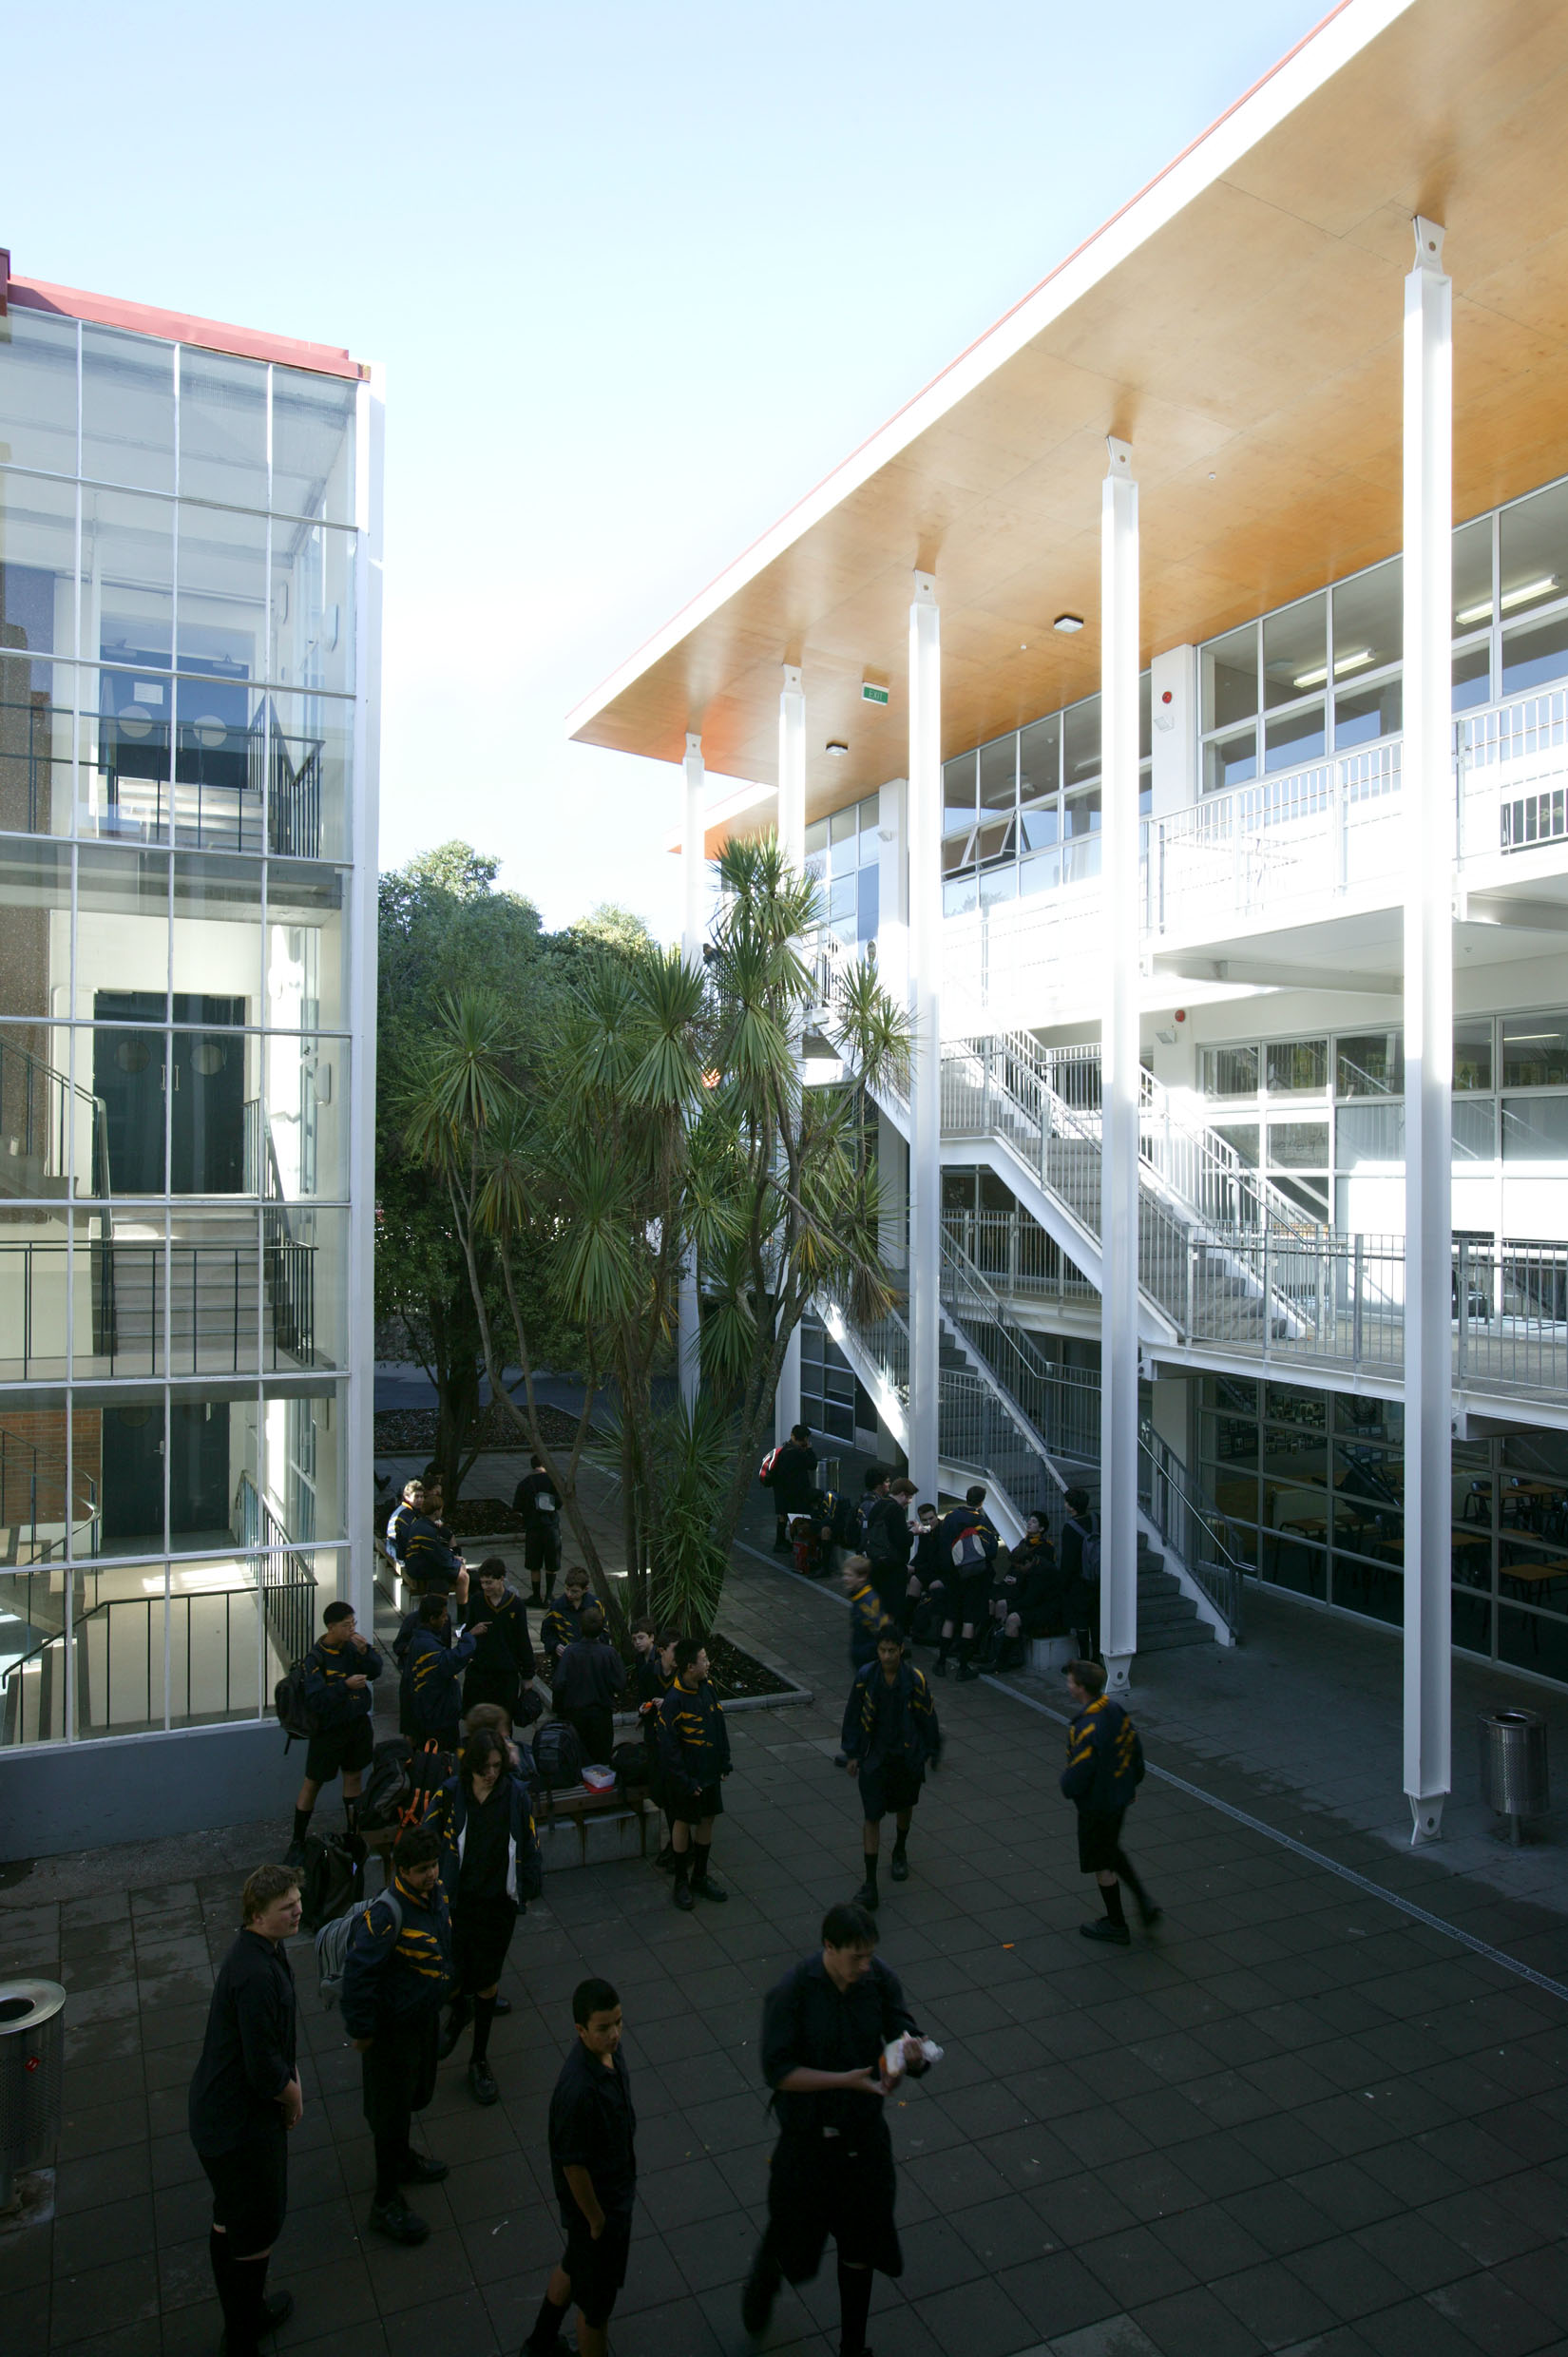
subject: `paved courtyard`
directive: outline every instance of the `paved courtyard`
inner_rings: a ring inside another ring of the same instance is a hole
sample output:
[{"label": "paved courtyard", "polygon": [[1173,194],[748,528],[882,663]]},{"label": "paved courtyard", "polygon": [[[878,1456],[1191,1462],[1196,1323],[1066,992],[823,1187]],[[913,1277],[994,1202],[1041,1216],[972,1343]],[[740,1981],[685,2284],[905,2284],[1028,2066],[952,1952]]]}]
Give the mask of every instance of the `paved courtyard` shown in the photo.
[{"label": "paved courtyard", "polygon": [[[882,1946],[947,2060],[893,2111],[906,2275],[877,2288],[870,2334],[878,2356],[1238,2357],[1268,2348],[1332,2357],[1517,2357],[1568,2347],[1568,2008],[1563,2000],[1156,1775],[1141,1791],[1128,1843],[1167,1911],[1158,1934],[1121,1952],[1087,1947],[1070,1813],[1057,1795],[1060,1727],[995,1686],[939,1689],[949,1755],[917,1815],[908,1885],[883,1885]],[[844,1613],[832,1598],[746,1558],[725,1602],[724,1626],[791,1663],[818,1701],[734,1717],[735,1770],[714,1855],[732,1902],[681,1917],[651,1863],[554,1873],[518,1933],[505,1985],[516,2008],[491,2047],[504,2100],[484,2113],[467,2096],[460,2056],[446,2067],[424,2133],[453,2174],[415,2198],[435,2231],[411,2253],[366,2236],[371,2151],[339,2020],[319,2010],[308,1948],[296,1949],[306,2044],[306,2117],[293,2142],[290,2216],[271,2277],[298,2299],[278,2357],[512,2357],[558,2246],[543,2139],[545,2100],[569,2032],[568,1991],[585,1971],[608,1974],[624,1997],[642,2179],[630,2278],[611,2333],[617,2357],[739,2357],[737,2290],[761,2218],[771,2131],[755,2058],[762,1993],[858,1880],[855,1793],[831,1763],[847,1677]],[[184,2135],[184,2092],[244,1868],[280,1848],[286,1829],[253,1828],[42,1864],[0,1891],[0,1969],[58,1973],[71,1992],[67,2116],[53,2227],[0,2237],[0,2342],[9,2357],[184,2357],[216,2349],[220,2326],[206,2268],[206,2188]],[[1568,1924],[1540,1888],[1508,1898],[1443,1866],[1404,1857],[1320,1802],[1290,1830],[1437,1910],[1568,1980]],[[832,2273],[779,2304],[769,2348],[821,2357],[836,2348]],[[1151,1758],[1197,1787],[1220,1773],[1170,1706]],[[1222,1796],[1265,1817],[1284,1805],[1230,1759]]]}]

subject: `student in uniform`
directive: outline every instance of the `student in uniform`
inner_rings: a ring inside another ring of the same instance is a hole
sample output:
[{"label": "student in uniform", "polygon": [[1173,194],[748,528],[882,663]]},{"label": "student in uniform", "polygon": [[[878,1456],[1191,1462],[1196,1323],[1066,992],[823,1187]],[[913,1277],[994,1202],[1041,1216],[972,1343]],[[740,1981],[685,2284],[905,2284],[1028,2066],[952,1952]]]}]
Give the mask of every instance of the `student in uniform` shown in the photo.
[{"label": "student in uniform", "polygon": [[428,1820],[441,1838],[441,1878],[450,1914],[455,1988],[438,2045],[438,2060],[452,2053],[471,2013],[474,2028],[468,2079],[475,2099],[485,2107],[496,2103],[500,2092],[488,2062],[488,2041],[498,2004],[500,1977],[521,1910],[542,1892],[542,1862],[526,1784],[516,1772],[507,1742],[498,1731],[482,1727],[465,1741],[457,1775],[440,1790]]},{"label": "student in uniform", "polygon": [[985,1489],[977,1484],[967,1491],[965,1504],[950,1511],[942,1523],[943,1536],[948,1546],[951,1570],[948,1593],[954,1599],[946,1611],[935,1674],[945,1677],[955,1630],[959,1632],[959,1678],[966,1681],[980,1676],[973,1659],[977,1629],[989,1618],[989,1594],[1000,1542],[994,1524],[985,1512]]},{"label": "student in uniform", "polygon": [[1042,1516],[1033,1513],[1028,1519],[1024,1538],[1014,1553],[1003,1585],[1002,1642],[997,1655],[997,1667],[1004,1669],[1023,1666],[1025,1640],[1062,1633],[1065,1628],[1066,1581]]},{"label": "student in uniform", "polygon": [[561,1497],[538,1452],[529,1455],[530,1471],[517,1485],[512,1503],[513,1510],[522,1516],[525,1540],[525,1565],[531,1581],[529,1602],[538,1607],[541,1603],[541,1577],[545,1579],[544,1602],[552,1599],[561,1558]]},{"label": "student in uniform", "polygon": [[882,1818],[890,1811],[895,1814],[895,1841],[891,1855],[891,1878],[898,1883],[908,1879],[907,1844],[914,1808],[918,1803],[927,1767],[939,1765],[942,1737],[930,1690],[922,1673],[906,1659],[902,1635],[889,1621],[880,1631],[876,1659],[856,1673],[846,1707],[840,1742],[850,1775],[858,1780],[863,1814],[864,1882],[855,1895],[855,1905],[874,1911],[878,1904],[877,1875]]},{"label": "student in uniform", "polygon": [[951,1572],[950,1554],[944,1549],[937,1505],[927,1503],[918,1506],[916,1534],[904,1601],[898,1619],[907,1638],[911,1634],[917,1615],[926,1603],[940,1612],[946,1576]]},{"label": "student in uniform", "polygon": [[871,1580],[888,1612],[897,1611],[905,1592],[913,1537],[908,1515],[917,1493],[915,1485],[905,1476],[890,1477],[886,1467],[870,1467],[865,1477],[868,1491],[863,1501],[864,1550]]},{"label": "student in uniform", "polygon": [[392,2241],[406,2245],[421,2244],[430,2234],[429,2223],[408,2209],[400,2188],[410,2183],[438,2183],[449,2175],[449,2164],[414,2154],[411,2140],[412,2113],[424,2110],[434,2092],[440,2007],[451,1984],[451,1926],[440,1879],[441,1841],[433,1828],[419,1825],[400,1832],[393,1851],[392,1891],[398,1905],[395,1918],[382,1896],[366,1904],[352,1934],[344,1964],[341,1999],[343,2024],[361,2059],[363,2113],[374,2139],[375,2179],[369,2224]]},{"label": "student in uniform", "polygon": [[1061,1529],[1061,1562],[1065,1583],[1066,1611],[1071,1628],[1086,1643],[1088,1656],[1097,1658],[1100,1653],[1100,1585],[1098,1566],[1098,1538],[1089,1492],[1075,1486],[1064,1493],[1065,1517]]},{"label": "student in uniform", "polygon": [[541,1626],[541,1644],[545,1657],[547,1675],[553,1679],[556,1663],[562,1651],[580,1635],[581,1615],[592,1604],[602,1613],[602,1605],[590,1594],[588,1573],[580,1566],[573,1566],[565,1572],[563,1596],[557,1598],[545,1614]]},{"label": "student in uniform", "polygon": [[293,2294],[264,2292],[269,2258],[283,2224],[287,2204],[287,2137],[304,2110],[296,2061],[296,1996],[284,1945],[298,1929],[301,1908],[297,1879],[290,1868],[265,1865],[249,1875],[241,1895],[241,1926],[220,1967],[213,1989],[203,2046],[189,2090],[188,2117],[192,2141],[213,2191],[209,2258],[223,2318],[227,2357],[255,2357],[260,2340],[293,2313]]},{"label": "student in uniform", "polygon": [[453,1543],[452,1534],[441,1518],[442,1493],[438,1483],[426,1482],[419,1510],[411,1517],[400,1537],[400,1567],[405,1583],[416,1599],[452,1593],[465,1567],[463,1557]]},{"label": "student in uniform", "polygon": [[604,1618],[597,1604],[583,1609],[577,1636],[557,1657],[552,1683],[552,1702],[556,1715],[573,1726],[583,1743],[586,1762],[607,1765],[614,1746],[614,1714],[626,1682],[625,1666],[604,1634]]},{"label": "student in uniform", "polygon": [[489,1624],[486,1620],[473,1623],[454,1641],[446,1595],[437,1592],[422,1599],[407,1650],[400,1686],[400,1716],[409,1740],[422,1745],[433,1736],[444,1750],[456,1752],[460,1731],[461,1706],[458,1674],[471,1659]]},{"label": "student in uniform", "polygon": [[423,1483],[414,1478],[404,1485],[399,1501],[388,1521],[385,1533],[386,1551],[395,1578],[400,1578],[403,1572],[402,1556],[407,1532],[412,1523],[423,1511]]},{"label": "student in uniform", "polygon": [[[896,2278],[904,2267],[894,2218],[896,2181],[885,2106],[889,2092],[927,2069],[917,2027],[896,1975],[876,1958],[876,1921],[857,1905],[830,1907],[821,1926],[822,1950],[795,1966],[767,1994],[763,2014],[761,2067],[774,2095],[781,2131],[769,2172],[768,2224],[742,2294],[742,2322],[754,2338],[765,2332],[782,2281],[798,2284],[816,2276],[829,2234],[836,2241],[841,2357],[870,2357],[865,2339],[873,2270]],[[904,2073],[889,2078],[883,2052],[902,2037]]]},{"label": "student in uniform", "polygon": [[1085,1939],[1125,1946],[1131,1944],[1119,1889],[1123,1880],[1133,1892],[1142,1925],[1148,1929],[1159,1921],[1162,1910],[1152,1901],[1120,1847],[1123,1820],[1144,1773],[1141,1744],[1129,1714],[1105,1693],[1106,1674],[1101,1663],[1080,1660],[1066,1666],[1067,1692],[1075,1713],[1067,1732],[1067,1764],[1060,1780],[1062,1793],[1074,1802],[1077,1811],[1080,1871],[1095,1874],[1105,1910],[1103,1919],[1079,1926]]},{"label": "student in uniform", "polygon": [[851,1669],[857,1671],[875,1659],[879,1633],[888,1616],[881,1597],[872,1581],[870,1567],[865,1556],[851,1557],[844,1565],[843,1584],[851,1608],[850,1651]]},{"label": "student in uniform", "polygon": [[536,2322],[522,2347],[520,2357],[550,2357],[562,2347],[560,2329],[571,2306],[577,2307],[579,2357],[607,2357],[607,2324],[625,2276],[636,2189],[635,2117],[621,2046],[622,2016],[619,1996],[607,1982],[595,1978],[579,1983],[571,2000],[576,2036],[550,2099],[547,2134],[552,2180],[566,2240],[564,2253],[549,2279]]},{"label": "student in uniform", "polygon": [[663,1803],[671,1818],[675,1870],[674,1905],[683,1911],[692,1911],[695,1893],[716,1903],[727,1900],[728,1892],[710,1876],[709,1864],[715,1819],[722,1811],[721,1780],[731,1773],[730,1739],[722,1710],[711,1687],[707,1654],[699,1639],[683,1638],[675,1644],[675,1681],[660,1706],[660,1750]]},{"label": "student in uniform", "polygon": [[665,1821],[665,1839],[655,1861],[660,1869],[674,1872],[676,1854],[673,1842],[674,1821],[664,1804],[659,1740],[661,1702],[675,1681],[675,1652],[679,1636],[674,1630],[656,1635],[653,1620],[644,1619],[634,1623],[633,1638],[638,1650],[634,1692],[641,1736],[648,1757],[647,1790],[650,1798],[662,1810]]},{"label": "student in uniform", "polygon": [[794,1518],[810,1512],[814,1496],[814,1478],[818,1463],[808,1426],[795,1424],[789,1438],[776,1452],[764,1484],[773,1493],[775,1515],[775,1552],[790,1551],[790,1525]]},{"label": "student in uniform", "polygon": [[497,1556],[483,1561],[477,1570],[477,1596],[470,1588],[458,1616],[464,1625],[483,1623],[485,1629],[464,1677],[463,1698],[465,1713],[480,1703],[499,1704],[514,1721],[519,1715],[524,1685],[535,1676],[536,1660],[523,1600],[508,1587],[505,1562]]},{"label": "student in uniform", "polygon": [[303,1776],[295,1806],[293,1838],[286,1864],[300,1866],[311,1819],[320,1789],[342,1773],[346,1829],[353,1835],[365,1768],[370,1765],[373,1751],[372,1682],[381,1675],[383,1659],[358,1629],[352,1605],[337,1600],[324,1608],[322,1636],[305,1656],[305,1699],[312,1726]]}]

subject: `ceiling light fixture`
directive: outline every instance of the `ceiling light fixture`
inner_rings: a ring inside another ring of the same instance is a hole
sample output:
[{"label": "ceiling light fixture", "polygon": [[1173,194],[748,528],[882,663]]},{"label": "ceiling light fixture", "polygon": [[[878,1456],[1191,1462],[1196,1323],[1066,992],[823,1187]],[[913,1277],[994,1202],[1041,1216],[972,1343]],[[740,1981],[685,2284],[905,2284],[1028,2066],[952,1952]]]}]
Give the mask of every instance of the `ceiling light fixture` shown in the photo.
[{"label": "ceiling light fixture", "polygon": [[828,755],[835,757],[842,757],[847,756],[849,749],[848,743],[838,740],[829,740],[825,749]]},{"label": "ceiling light fixture", "polygon": [[[1540,578],[1503,593],[1499,602],[1500,609],[1503,612],[1554,589],[1558,585],[1557,575]],[[1458,624],[1464,625],[1490,621],[1492,614],[1492,604],[1489,600],[1457,612],[1455,618]]]},{"label": "ceiling light fixture", "polygon": [[1075,634],[1084,627],[1083,618],[1070,613],[1062,613],[1055,618],[1052,625],[1055,630],[1065,635]]},{"label": "ceiling light fixture", "polygon": [[[1348,672],[1364,667],[1374,660],[1371,650],[1363,650],[1335,659],[1333,673],[1336,680]],[[1295,676],[1291,684],[1299,691],[1326,683],[1329,677],[1328,666],[1321,666]]]}]

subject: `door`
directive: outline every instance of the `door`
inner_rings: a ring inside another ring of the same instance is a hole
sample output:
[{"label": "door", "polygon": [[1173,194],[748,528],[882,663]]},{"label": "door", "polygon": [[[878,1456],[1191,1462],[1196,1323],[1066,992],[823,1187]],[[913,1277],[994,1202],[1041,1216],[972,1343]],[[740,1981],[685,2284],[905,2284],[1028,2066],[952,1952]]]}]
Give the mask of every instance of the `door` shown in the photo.
[{"label": "door", "polygon": [[[238,1033],[175,1031],[171,1058],[170,1188],[175,1195],[238,1194],[243,1186],[244,1039]],[[243,1000],[175,995],[175,1019],[225,1024],[243,1021]]]},{"label": "door", "polygon": [[167,1036],[163,1030],[108,1027],[163,1020],[166,1003],[163,992],[100,991],[95,994],[94,1010],[93,1089],[105,1105],[105,1137],[94,1150],[100,1161],[106,1151],[107,1170],[95,1166],[93,1187],[98,1194],[160,1195],[164,1191],[164,1144]]},{"label": "door", "polygon": [[170,1544],[187,1543],[200,1533],[224,1543],[228,1543],[229,1403],[173,1400],[170,1408]]},{"label": "door", "polygon": [[130,1403],[103,1410],[102,1527],[105,1542],[156,1553],[163,1548],[163,1478],[164,1438],[162,1404]]}]

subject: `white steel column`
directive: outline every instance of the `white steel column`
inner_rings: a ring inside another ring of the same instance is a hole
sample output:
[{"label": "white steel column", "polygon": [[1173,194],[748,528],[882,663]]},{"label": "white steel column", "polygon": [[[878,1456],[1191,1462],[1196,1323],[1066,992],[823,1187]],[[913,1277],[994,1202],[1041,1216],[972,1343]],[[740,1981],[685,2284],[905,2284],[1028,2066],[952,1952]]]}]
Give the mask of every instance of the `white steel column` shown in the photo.
[{"label": "white steel column", "polygon": [[[800,666],[783,664],[779,712],[777,832],[780,846],[791,867],[798,872],[804,868],[806,757],[803,680]],[[774,1438],[779,1444],[787,1440],[793,1426],[800,1420],[800,1339],[798,1326],[789,1337],[775,1396]]]},{"label": "white steel column", "polygon": [[1451,1783],[1451,1290],[1452,877],[1455,832],[1451,741],[1452,282],[1443,270],[1444,228],[1415,218],[1416,261],[1405,281],[1404,361],[1404,737],[1402,757],[1406,883],[1404,945],[1405,1142],[1404,1784],[1413,1812],[1412,1843],[1440,1838],[1443,1806]]},{"label": "white steel column", "polygon": [[[700,967],[704,942],[705,822],[706,787],[700,735],[690,731],[685,738],[683,824],[681,841],[683,901],[682,954],[689,966]],[[695,1407],[699,1388],[699,1299],[695,1255],[689,1247],[681,1267],[679,1299],[679,1376],[681,1400],[689,1410]]]},{"label": "white steel column", "polygon": [[1100,1644],[1111,1689],[1125,1689],[1137,1646],[1139,1061],[1138,743],[1139,565],[1138,489],[1128,444],[1108,436],[1109,467],[1101,493],[1101,864],[1103,897],[1101,1307]]},{"label": "white steel column", "polygon": [[910,1073],[908,1324],[910,1350],[908,1450],[909,1472],[923,1502],[938,1495],[940,1361],[941,845],[941,675],[940,613],[933,576],[917,570],[909,617],[909,763],[907,804],[908,854],[908,938],[909,1006],[912,1029]]}]

